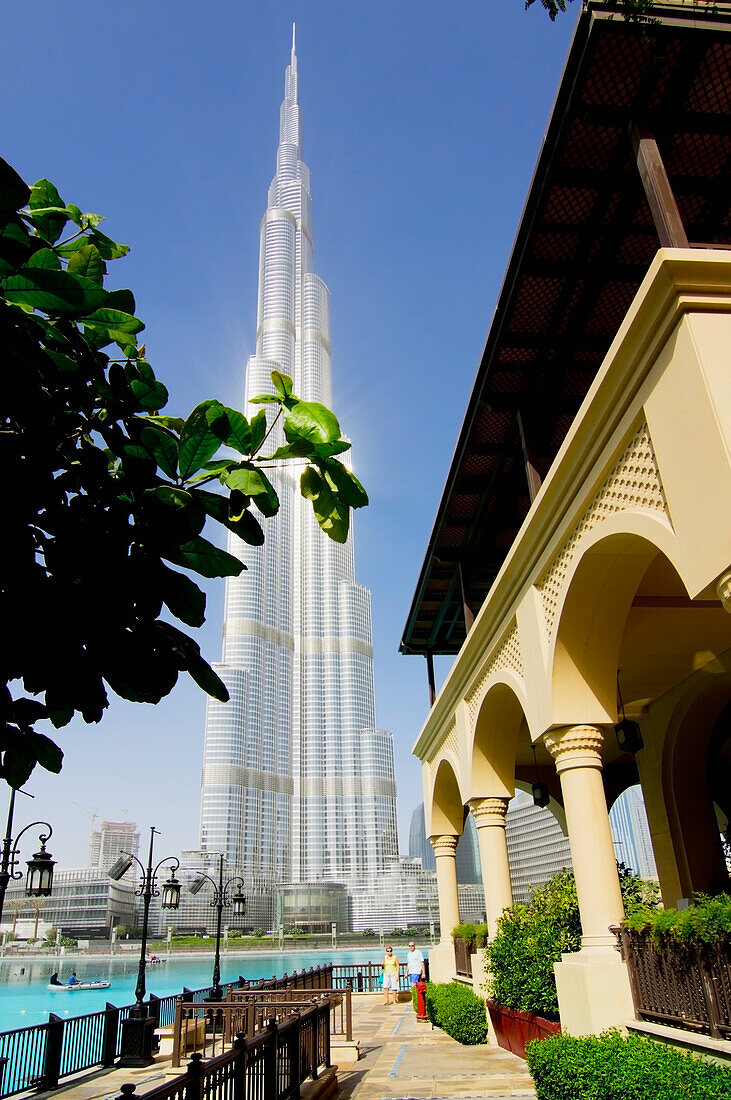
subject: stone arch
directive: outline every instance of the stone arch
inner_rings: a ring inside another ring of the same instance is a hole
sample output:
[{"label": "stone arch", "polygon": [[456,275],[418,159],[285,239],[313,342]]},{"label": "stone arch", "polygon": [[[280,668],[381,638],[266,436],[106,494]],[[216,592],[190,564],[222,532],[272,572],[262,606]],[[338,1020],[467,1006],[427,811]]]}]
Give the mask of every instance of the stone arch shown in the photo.
[{"label": "stone arch", "polygon": [[465,800],[462,795],[455,766],[448,758],[442,757],[437,766],[431,792],[431,799],[425,807],[427,836],[452,834],[458,836],[463,832]]},{"label": "stone arch", "polygon": [[620,650],[628,614],[639,585],[653,560],[660,554],[668,560],[676,576],[680,577],[674,558],[674,536],[666,521],[645,513],[624,512],[608,518],[598,527],[584,536],[570,565],[549,650],[549,677],[551,685],[553,723],[560,726],[587,723],[603,725],[616,723],[616,681]]},{"label": "stone arch", "polygon": [[470,738],[469,786],[471,798],[498,797],[512,798],[515,792],[516,750],[519,730],[526,721],[526,705],[523,681],[508,670],[504,670],[490,679],[480,700],[474,725]]},{"label": "stone arch", "polygon": [[[717,677],[714,683],[695,684],[678,704],[669,722],[665,740],[662,765],[663,794],[682,896],[689,897],[696,892],[715,892],[728,887],[728,877],[719,833],[720,826],[714,802],[728,817],[728,801],[719,806],[715,786],[719,747],[727,749],[731,716],[731,675]],[[730,770],[727,751],[723,761],[727,776]],[[720,723],[727,725],[723,737],[719,738]]]}]

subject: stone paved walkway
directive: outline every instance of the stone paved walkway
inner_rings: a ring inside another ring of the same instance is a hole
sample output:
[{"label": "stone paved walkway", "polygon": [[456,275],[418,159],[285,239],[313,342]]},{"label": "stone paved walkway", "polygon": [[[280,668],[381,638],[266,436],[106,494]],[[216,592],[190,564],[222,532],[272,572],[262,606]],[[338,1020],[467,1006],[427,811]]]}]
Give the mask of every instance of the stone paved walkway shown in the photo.
[{"label": "stone paved walkway", "polygon": [[465,1047],[429,1024],[417,1021],[410,1002],[385,1007],[379,998],[353,998],[353,1033],[361,1047],[361,1059],[350,1068],[338,1069],[339,1096],[346,1100],[424,1100],[430,1098],[469,1100],[476,1099],[507,1100],[511,1098],[535,1098],[535,1091],[525,1063],[514,1055],[495,1046]]}]

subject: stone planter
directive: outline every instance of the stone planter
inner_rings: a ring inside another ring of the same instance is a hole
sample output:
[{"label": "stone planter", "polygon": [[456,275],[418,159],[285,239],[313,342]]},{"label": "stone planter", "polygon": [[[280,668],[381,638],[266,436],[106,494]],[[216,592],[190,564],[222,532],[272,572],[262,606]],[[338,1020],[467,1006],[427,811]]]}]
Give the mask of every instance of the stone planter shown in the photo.
[{"label": "stone planter", "polygon": [[551,1021],[533,1014],[504,1007],[488,999],[487,1004],[492,1026],[499,1046],[510,1051],[524,1060],[526,1056],[525,1049],[528,1042],[535,1039],[544,1039],[550,1035],[560,1033],[561,1027],[559,1022]]}]

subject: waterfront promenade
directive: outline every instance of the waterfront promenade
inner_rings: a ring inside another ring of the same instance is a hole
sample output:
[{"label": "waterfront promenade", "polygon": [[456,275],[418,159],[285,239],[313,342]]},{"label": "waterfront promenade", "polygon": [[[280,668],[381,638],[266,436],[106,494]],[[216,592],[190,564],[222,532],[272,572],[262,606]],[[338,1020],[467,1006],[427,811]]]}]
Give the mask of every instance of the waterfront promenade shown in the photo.
[{"label": "waterfront promenade", "polygon": [[[514,1055],[494,1046],[464,1047],[430,1024],[417,1022],[409,999],[390,1006],[383,1005],[380,995],[356,995],[353,1000],[353,1035],[360,1047],[360,1057],[356,1062],[347,1050],[339,1052],[335,1041],[331,1059],[337,1064],[338,1096],[346,1100],[477,1100],[535,1100],[535,1091],[525,1063]],[[165,1043],[155,1064],[141,1069],[115,1069],[95,1072],[63,1085],[52,1093],[36,1094],[47,1098],[63,1096],[64,1100],[115,1100],[123,1083],[134,1082],[140,1095],[169,1079],[169,1044]]]}]

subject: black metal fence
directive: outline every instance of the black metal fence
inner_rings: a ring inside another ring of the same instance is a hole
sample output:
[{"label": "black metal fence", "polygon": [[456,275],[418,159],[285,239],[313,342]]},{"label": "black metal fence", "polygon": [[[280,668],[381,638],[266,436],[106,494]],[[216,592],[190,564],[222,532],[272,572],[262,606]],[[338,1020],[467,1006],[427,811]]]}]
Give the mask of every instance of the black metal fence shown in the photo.
[{"label": "black metal fence", "polygon": [[[121,1024],[128,1016],[133,1006],[117,1007],[107,1002],[106,1010],[75,1017],[60,1017],[50,1012],[47,1023],[0,1033],[0,1099],[31,1088],[51,1089],[57,1086],[61,1078],[95,1066],[111,1067],[120,1053]],[[173,1025],[177,995],[160,998],[150,995],[148,1011],[159,1026]],[[202,1000],[212,992],[210,986],[200,990],[186,991],[193,999]],[[236,988],[247,984],[242,977],[225,987]]]},{"label": "black metal fence", "polygon": [[317,1079],[319,1068],[330,1066],[330,1046],[329,1005],[324,1002],[298,1011],[283,1021],[269,1023],[265,1029],[253,1037],[238,1036],[230,1050],[204,1062],[200,1053],[194,1053],[184,1074],[144,1094],[136,1094],[134,1084],[123,1084],[119,1100],[288,1100],[299,1095],[300,1085],[309,1078]]},{"label": "black metal fence", "polygon": [[[51,1013],[47,1023],[0,1033],[0,1099],[32,1088],[51,1089],[57,1086],[61,1078],[95,1066],[110,1067],[120,1055],[122,1023],[129,1015],[133,1005],[118,1007],[107,1003],[106,1010],[77,1017],[60,1017]],[[364,964],[338,965],[329,964],[278,977],[251,982],[240,976],[236,981],[225,983],[224,988],[266,990],[298,989],[315,990],[346,989],[349,983],[354,992],[373,992],[382,988],[383,964],[370,962]],[[211,995],[212,987],[195,990],[183,989],[182,993],[159,998],[150,993],[147,1010],[159,1027],[170,1027],[174,1024],[176,1003],[182,995],[187,1001],[202,1002]],[[400,989],[409,988],[404,964],[400,968]]]},{"label": "black metal fence", "polygon": [[721,943],[715,949],[707,948],[698,949],[669,941],[660,947],[655,945],[648,934],[635,932],[615,926],[611,929],[618,936],[622,957],[627,962],[635,1012],[639,1018],[722,1039],[731,1039],[731,947]]}]

